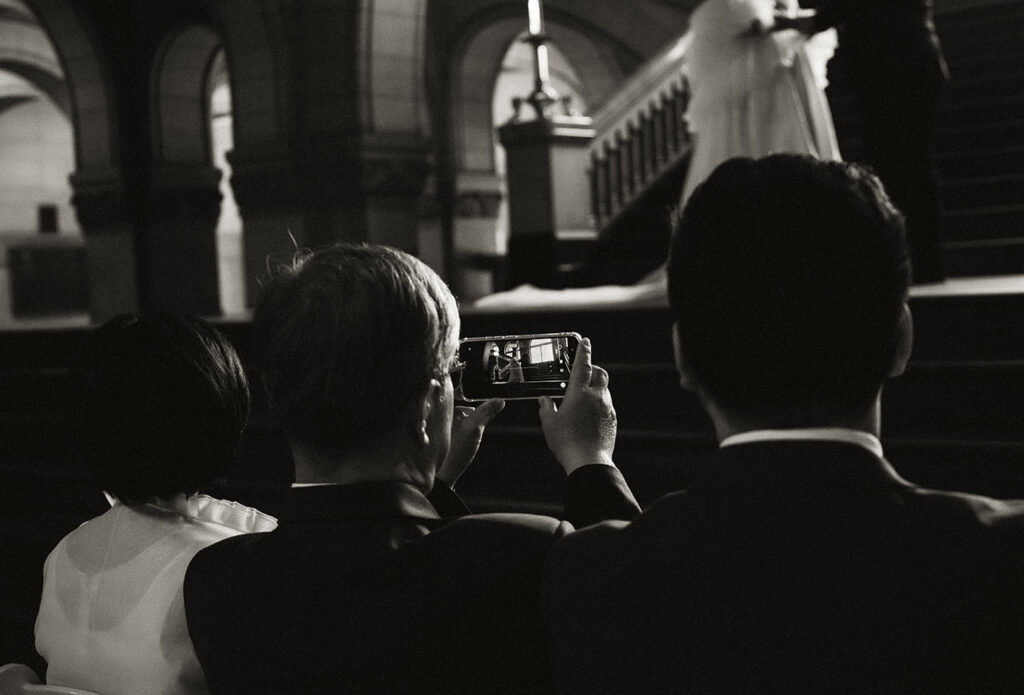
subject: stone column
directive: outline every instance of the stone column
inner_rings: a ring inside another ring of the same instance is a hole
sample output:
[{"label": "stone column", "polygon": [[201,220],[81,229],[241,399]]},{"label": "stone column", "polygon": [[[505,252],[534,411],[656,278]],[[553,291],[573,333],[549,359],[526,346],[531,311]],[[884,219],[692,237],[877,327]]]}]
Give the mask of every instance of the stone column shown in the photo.
[{"label": "stone column", "polygon": [[457,274],[455,279],[461,299],[472,299],[505,289],[505,259],[507,251],[507,230],[498,226],[498,218],[503,195],[498,177],[490,172],[460,172],[456,181],[455,215],[453,224]]},{"label": "stone column", "polygon": [[366,242],[389,245],[416,254],[419,204],[429,171],[427,143],[422,136],[389,134],[366,138],[359,154],[363,175],[364,209]]},{"label": "stone column", "polygon": [[314,248],[336,242],[385,244],[416,254],[420,199],[429,169],[426,144],[421,137],[379,136],[319,143],[305,154],[291,159],[285,154],[259,156],[236,152],[229,155],[233,169],[232,184],[243,221],[247,298],[251,305],[258,294],[258,280],[267,274],[268,264],[287,259],[297,245],[301,248]]},{"label": "stone column", "polygon": [[217,273],[216,230],[220,209],[220,170],[209,166],[175,165],[163,163],[152,168],[145,215],[146,225],[137,240],[144,303],[147,308],[170,312],[211,316],[220,314]]},{"label": "stone column", "polygon": [[259,293],[259,281],[266,277],[269,266],[276,262],[284,262],[295,250],[292,238],[300,247],[316,245],[317,239],[308,239],[294,163],[286,152],[271,150],[260,152],[236,149],[228,154],[232,169],[231,184],[243,223],[244,280],[247,303],[251,307]]},{"label": "stone column", "polygon": [[138,271],[133,227],[128,212],[127,198],[120,171],[113,169],[105,170],[89,169],[75,172],[69,178],[74,193],[72,199],[84,241],[89,293],[89,311],[93,322],[100,323],[120,313],[139,311]]}]

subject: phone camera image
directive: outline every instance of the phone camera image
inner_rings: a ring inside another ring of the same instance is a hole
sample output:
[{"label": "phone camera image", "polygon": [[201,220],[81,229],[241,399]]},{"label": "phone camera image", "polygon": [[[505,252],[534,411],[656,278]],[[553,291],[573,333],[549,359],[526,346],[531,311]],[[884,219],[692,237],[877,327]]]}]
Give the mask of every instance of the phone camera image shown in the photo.
[{"label": "phone camera image", "polygon": [[462,395],[467,400],[483,400],[489,398],[521,399],[538,398],[544,395],[558,397],[564,395],[580,336],[574,333],[500,336],[464,339],[460,345],[460,360],[466,364],[462,382]]}]

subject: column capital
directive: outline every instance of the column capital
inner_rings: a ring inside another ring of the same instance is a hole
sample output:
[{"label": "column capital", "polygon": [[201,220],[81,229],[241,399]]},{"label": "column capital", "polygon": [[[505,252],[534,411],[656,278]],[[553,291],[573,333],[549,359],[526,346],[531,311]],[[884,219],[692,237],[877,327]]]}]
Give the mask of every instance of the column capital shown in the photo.
[{"label": "column capital", "polygon": [[151,168],[148,200],[149,214],[152,220],[159,220],[161,224],[169,222],[193,222],[199,219],[218,219],[220,213],[221,195],[219,187],[222,174],[216,167],[159,163]]},{"label": "column capital", "polygon": [[227,153],[227,158],[232,168],[231,184],[236,202],[244,215],[247,210],[299,206],[300,202],[300,188],[296,174],[296,165],[292,153],[282,149],[274,149],[263,151],[237,148]]},{"label": "column capital", "polygon": [[88,236],[116,233],[123,233],[131,227],[130,222],[126,190],[120,169],[79,169],[68,177],[73,191],[72,200],[83,235]]}]

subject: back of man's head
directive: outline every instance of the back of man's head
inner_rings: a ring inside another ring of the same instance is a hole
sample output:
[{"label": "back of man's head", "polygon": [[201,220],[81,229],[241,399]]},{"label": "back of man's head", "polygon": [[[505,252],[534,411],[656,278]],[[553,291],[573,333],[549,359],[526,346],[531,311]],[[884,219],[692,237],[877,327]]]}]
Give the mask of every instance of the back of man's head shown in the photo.
[{"label": "back of man's head", "polygon": [[773,155],[757,161],[738,157],[723,164],[693,193],[676,226],[668,267],[670,304],[676,321],[684,370],[716,405],[736,413],[778,420],[779,425],[809,424],[808,417],[826,420],[873,403],[900,347],[899,327],[910,273],[902,216],[892,205],[877,178],[856,164],[820,161],[797,155]]},{"label": "back of man's head", "polygon": [[291,264],[278,269],[263,289],[254,311],[253,331],[272,414],[283,424],[291,441],[334,456],[377,442],[395,430],[405,404],[426,389],[431,380],[445,374],[455,353],[460,326],[456,303],[446,285],[430,268],[412,256],[390,247],[340,244],[299,255]]}]

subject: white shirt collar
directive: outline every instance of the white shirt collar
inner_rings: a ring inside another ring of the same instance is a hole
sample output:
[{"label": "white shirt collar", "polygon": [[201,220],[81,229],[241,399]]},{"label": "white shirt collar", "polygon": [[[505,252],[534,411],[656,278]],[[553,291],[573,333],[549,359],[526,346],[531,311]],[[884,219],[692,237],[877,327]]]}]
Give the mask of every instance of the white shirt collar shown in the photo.
[{"label": "white shirt collar", "polygon": [[883,451],[881,443],[877,437],[865,431],[835,427],[833,428],[771,429],[749,431],[727,437],[721,441],[719,448],[755,442],[793,440],[839,441],[858,445],[872,453],[879,458],[883,458]]}]

